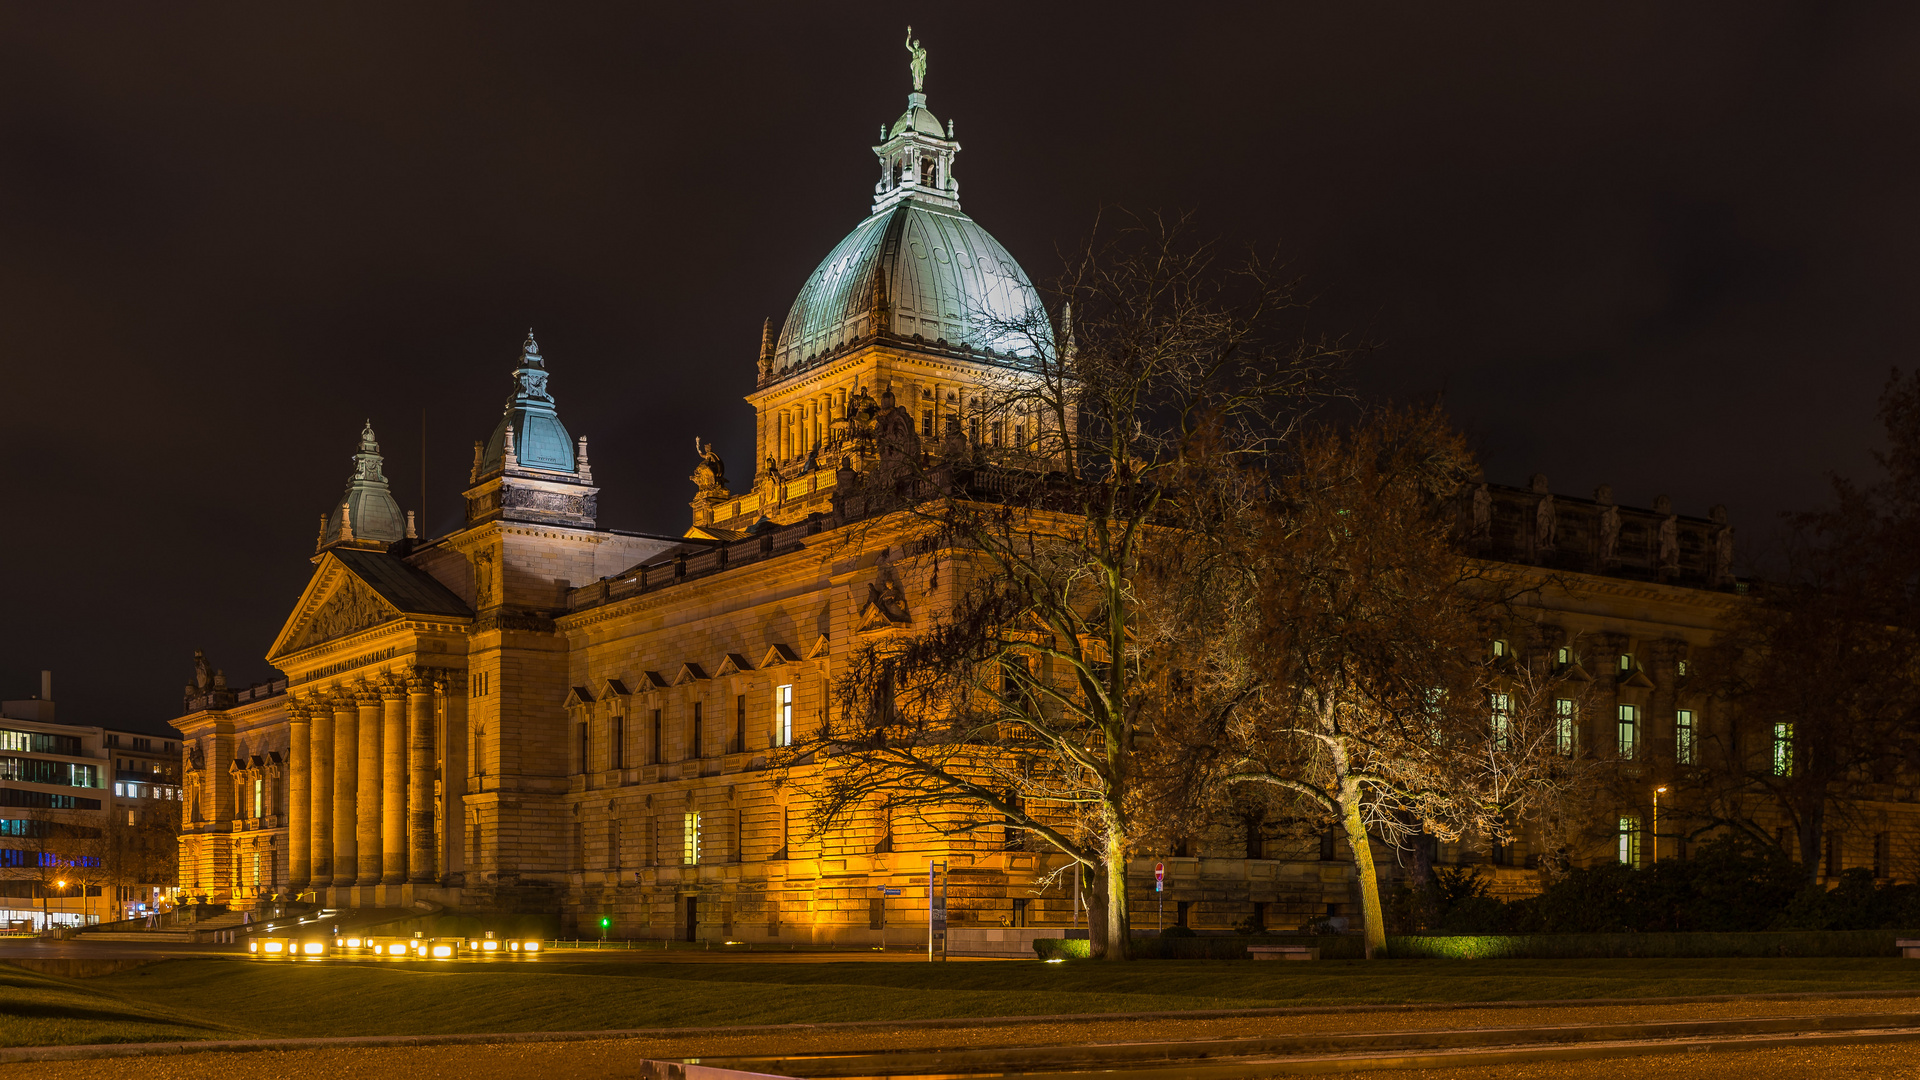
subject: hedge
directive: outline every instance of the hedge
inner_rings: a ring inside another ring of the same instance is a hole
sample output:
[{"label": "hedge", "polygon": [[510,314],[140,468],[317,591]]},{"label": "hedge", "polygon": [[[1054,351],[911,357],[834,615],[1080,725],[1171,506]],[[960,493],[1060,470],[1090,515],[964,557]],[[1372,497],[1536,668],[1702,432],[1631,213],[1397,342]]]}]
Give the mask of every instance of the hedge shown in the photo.
[{"label": "hedge", "polygon": [[1675,933],[1389,936],[1387,955],[1405,959],[1541,959],[1761,957],[1890,957],[1900,955],[1895,940],[1920,938],[1920,931],[1810,931],[1726,933]]},{"label": "hedge", "polygon": [[[1295,944],[1319,947],[1322,959],[1358,959],[1364,955],[1364,942],[1358,935],[1280,936],[1276,935],[1185,937],[1134,937],[1131,942],[1133,958],[1138,959],[1201,960],[1248,959],[1247,947],[1251,945],[1280,945]],[[1034,941],[1035,952],[1041,959],[1088,959],[1090,943],[1084,939],[1042,939]]]},{"label": "hedge", "polygon": [[[1386,955],[1398,959],[1555,959],[1765,957],[1899,957],[1896,939],[1920,939],[1920,931],[1807,931],[1799,932],[1389,936]],[[1322,959],[1360,959],[1364,954],[1363,939],[1357,935],[1292,936],[1232,936],[1177,938],[1133,938],[1133,956],[1138,959],[1250,959],[1247,946],[1297,943],[1319,946]],[[1041,959],[1088,959],[1088,940],[1035,939],[1035,952]]]}]

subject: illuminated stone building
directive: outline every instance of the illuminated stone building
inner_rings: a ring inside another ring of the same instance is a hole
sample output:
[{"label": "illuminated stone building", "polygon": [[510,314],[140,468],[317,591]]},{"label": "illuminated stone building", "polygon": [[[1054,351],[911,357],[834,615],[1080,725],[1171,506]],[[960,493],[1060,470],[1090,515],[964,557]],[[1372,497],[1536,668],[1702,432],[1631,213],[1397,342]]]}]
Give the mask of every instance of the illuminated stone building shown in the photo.
[{"label": "illuminated stone building", "polygon": [[[736,491],[712,446],[699,447],[690,522],[651,536],[601,525],[586,444],[562,423],[548,361],[530,334],[513,366],[504,412],[475,449],[461,530],[420,538],[388,492],[375,434],[362,431],[346,490],[322,518],[310,581],[267,654],[285,680],[242,692],[201,684],[176,722],[188,745],[182,890],[242,904],[276,894],[308,894],[335,906],[401,905],[424,899],[460,911],[560,911],[578,928],[611,919],[611,936],[831,942],[922,941],[928,861],[950,865],[954,929],[1066,925],[1080,919],[1070,896],[1033,885],[1060,857],[1029,849],[998,827],[937,839],[876,815],[828,837],[806,838],[803,785],[774,786],[765,767],[770,751],[823,718],[836,667],[868,636],[916,632],[952,595],[903,553],[915,533],[883,519],[849,527],[846,503],[890,441],[937,453],[955,437],[988,454],[1018,452],[1021,418],[982,416],[973,395],[1049,331],[1026,276],[1009,252],[962,212],[953,164],[960,145],[917,92],[879,145],[873,209],[810,275],[779,330],[766,324],[756,359],[754,479]],[[1477,555],[1539,576],[1533,637],[1568,643],[1598,686],[1573,738],[1595,748],[1623,737],[1618,705],[1634,705],[1645,760],[1672,759],[1678,714],[1704,730],[1723,721],[1687,689],[1682,664],[1735,601],[1724,514],[1698,518],[1556,495],[1539,479],[1529,489],[1484,487],[1462,498],[1462,529]],[[1222,928],[1249,920],[1278,928],[1355,910],[1342,840],[1269,840],[1239,823],[1224,823],[1177,851],[1136,861],[1138,926],[1153,926],[1152,865],[1167,864],[1166,920]],[[1519,889],[1526,852],[1506,852],[1502,884]]]}]

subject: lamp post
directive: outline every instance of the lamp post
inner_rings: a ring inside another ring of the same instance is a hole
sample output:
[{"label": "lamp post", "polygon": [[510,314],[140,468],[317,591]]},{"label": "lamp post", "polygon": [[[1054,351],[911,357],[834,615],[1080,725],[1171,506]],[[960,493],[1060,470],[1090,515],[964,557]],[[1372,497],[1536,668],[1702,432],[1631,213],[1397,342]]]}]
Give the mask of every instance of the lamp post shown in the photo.
[{"label": "lamp post", "polygon": [[1659,817],[1659,804],[1660,796],[1668,791],[1666,785],[1660,785],[1653,790],[1653,806],[1651,840],[1652,842],[1651,863],[1657,863],[1659,835],[1658,829]]}]

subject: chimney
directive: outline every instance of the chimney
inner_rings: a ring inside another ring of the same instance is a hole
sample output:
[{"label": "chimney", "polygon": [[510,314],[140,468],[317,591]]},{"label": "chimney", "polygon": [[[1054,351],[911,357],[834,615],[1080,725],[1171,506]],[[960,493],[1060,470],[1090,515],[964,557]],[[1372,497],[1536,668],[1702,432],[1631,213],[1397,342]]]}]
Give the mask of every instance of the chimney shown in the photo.
[{"label": "chimney", "polygon": [[41,673],[41,691],[40,696],[43,701],[52,701],[52,671],[43,669]]}]

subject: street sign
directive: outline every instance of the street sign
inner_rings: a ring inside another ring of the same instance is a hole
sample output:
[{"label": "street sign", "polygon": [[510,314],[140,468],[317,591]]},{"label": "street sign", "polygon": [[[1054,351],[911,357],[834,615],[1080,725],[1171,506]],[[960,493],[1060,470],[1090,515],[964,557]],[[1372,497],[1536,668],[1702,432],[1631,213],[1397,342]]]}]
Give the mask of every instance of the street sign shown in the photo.
[{"label": "street sign", "polygon": [[1156,893],[1164,891],[1165,870],[1163,863],[1156,863],[1154,874],[1155,876],[1155,889]]},{"label": "street sign", "polygon": [[901,888],[883,888],[883,896],[898,896],[902,894]]}]

